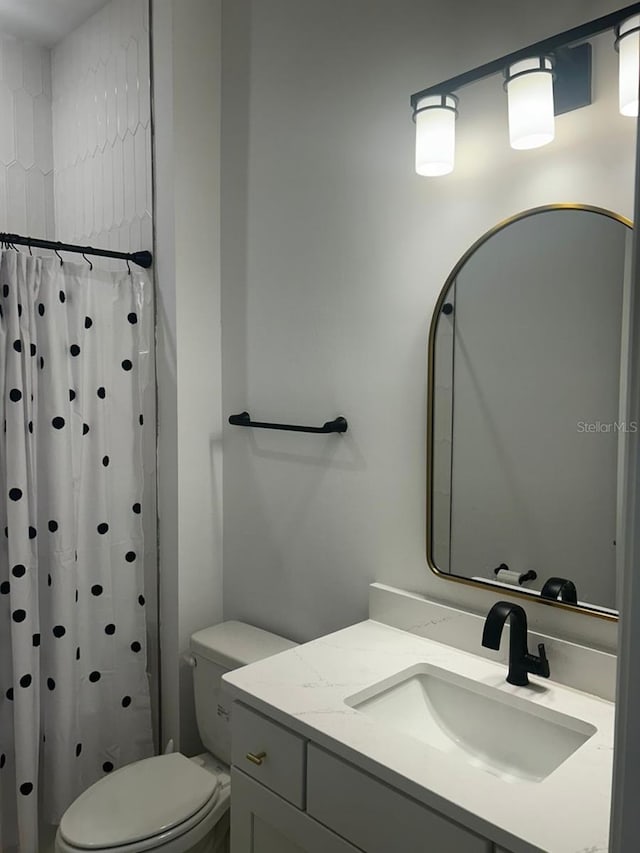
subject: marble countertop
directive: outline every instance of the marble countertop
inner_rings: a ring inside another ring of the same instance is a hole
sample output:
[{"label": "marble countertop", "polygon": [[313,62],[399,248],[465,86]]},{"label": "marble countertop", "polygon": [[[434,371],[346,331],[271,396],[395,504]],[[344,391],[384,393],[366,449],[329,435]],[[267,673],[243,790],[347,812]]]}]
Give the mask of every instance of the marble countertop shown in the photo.
[{"label": "marble countertop", "polygon": [[[505,682],[506,666],[373,621],[368,620],[224,675],[224,680],[231,695],[428,806],[513,853],[602,853],[608,849],[613,753],[614,704],[548,680],[531,677],[533,687],[516,687]],[[348,706],[345,700],[360,691],[414,665],[428,663],[584,721],[598,729],[572,756],[541,782],[506,781],[395,730]]]}]

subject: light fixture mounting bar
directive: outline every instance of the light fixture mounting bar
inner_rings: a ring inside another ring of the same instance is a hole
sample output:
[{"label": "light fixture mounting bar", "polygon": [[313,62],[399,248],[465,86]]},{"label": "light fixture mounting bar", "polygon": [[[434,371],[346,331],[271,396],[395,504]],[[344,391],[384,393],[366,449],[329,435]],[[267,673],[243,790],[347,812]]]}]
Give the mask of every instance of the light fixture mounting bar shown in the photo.
[{"label": "light fixture mounting bar", "polygon": [[465,86],[490,76],[503,72],[505,68],[519,61],[535,56],[552,54],[558,49],[583,42],[592,37],[613,28],[633,15],[640,14],[640,2],[638,2],[558,34],[506,55],[459,75],[424,89],[411,95],[410,101],[413,111],[421,99],[433,95],[453,93]]}]

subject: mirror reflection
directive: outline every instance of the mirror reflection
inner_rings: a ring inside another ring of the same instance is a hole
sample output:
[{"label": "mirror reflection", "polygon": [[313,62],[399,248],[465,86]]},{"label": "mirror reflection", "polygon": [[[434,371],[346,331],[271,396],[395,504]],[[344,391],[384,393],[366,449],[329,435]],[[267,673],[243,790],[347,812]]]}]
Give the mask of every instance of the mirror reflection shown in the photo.
[{"label": "mirror reflection", "polygon": [[496,586],[603,613],[616,614],[616,543],[619,512],[618,467],[626,436],[638,426],[626,420],[626,354],[631,224],[609,211],[568,205],[528,211],[493,230],[467,253],[449,278],[435,308],[429,343],[428,556],[431,567],[443,575]]}]

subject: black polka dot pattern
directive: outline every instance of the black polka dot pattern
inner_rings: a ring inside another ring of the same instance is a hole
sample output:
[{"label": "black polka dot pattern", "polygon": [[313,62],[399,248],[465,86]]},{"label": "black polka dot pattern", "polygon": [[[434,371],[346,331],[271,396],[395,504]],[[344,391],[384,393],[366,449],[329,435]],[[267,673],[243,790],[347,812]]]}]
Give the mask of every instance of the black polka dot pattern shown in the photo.
[{"label": "black polka dot pattern", "polygon": [[[6,380],[1,395],[5,448],[16,448],[14,460],[1,473],[5,541],[4,569],[0,558],[0,610],[4,608],[8,645],[21,644],[9,676],[0,665],[0,711],[13,725],[31,726],[38,696],[44,722],[34,741],[49,767],[72,765],[80,779],[113,773],[121,762],[112,745],[120,742],[134,760],[153,754],[150,728],[141,712],[147,707],[144,638],[145,638],[145,592],[139,580],[143,570],[141,425],[144,423],[139,404],[149,359],[139,360],[141,334],[149,336],[148,319],[133,282],[119,283],[112,291],[101,281],[97,287],[54,262],[52,276],[31,299],[4,258],[17,253],[0,251],[0,320],[5,334]],[[26,815],[39,799],[38,767],[15,762],[13,752],[6,749],[3,720],[0,720],[0,767]],[[96,718],[69,720],[77,690],[90,692]],[[153,440],[153,428],[142,434],[142,441]],[[130,437],[122,438],[129,423]]]}]

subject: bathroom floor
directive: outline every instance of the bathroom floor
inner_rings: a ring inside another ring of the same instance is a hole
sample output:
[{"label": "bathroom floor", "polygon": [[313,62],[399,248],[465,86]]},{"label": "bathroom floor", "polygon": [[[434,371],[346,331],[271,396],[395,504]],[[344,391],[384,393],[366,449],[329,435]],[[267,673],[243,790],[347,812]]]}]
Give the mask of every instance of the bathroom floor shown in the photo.
[{"label": "bathroom floor", "polygon": [[54,844],[57,827],[53,826],[41,826],[40,831],[40,853],[54,853]]}]

